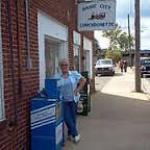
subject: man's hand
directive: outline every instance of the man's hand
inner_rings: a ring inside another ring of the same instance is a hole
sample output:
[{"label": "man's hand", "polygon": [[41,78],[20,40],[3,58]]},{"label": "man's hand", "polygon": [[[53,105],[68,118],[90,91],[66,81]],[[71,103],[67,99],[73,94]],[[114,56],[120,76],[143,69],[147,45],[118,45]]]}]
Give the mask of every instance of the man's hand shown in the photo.
[{"label": "man's hand", "polygon": [[78,87],[74,90],[74,95],[77,96],[81,89],[82,89],[86,82],[86,79],[84,77],[80,79]]},{"label": "man's hand", "polygon": [[74,90],[74,95],[77,96],[80,90],[77,88]]}]

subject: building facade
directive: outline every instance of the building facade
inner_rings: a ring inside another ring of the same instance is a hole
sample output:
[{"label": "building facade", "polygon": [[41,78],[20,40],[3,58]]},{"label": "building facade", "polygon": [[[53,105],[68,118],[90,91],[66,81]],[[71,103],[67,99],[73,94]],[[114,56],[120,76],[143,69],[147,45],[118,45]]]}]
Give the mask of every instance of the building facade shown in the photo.
[{"label": "building facade", "polygon": [[30,98],[35,95],[38,91],[44,87],[44,82],[45,78],[51,76],[59,70],[58,63],[61,58],[65,58],[69,59],[70,65],[70,69],[76,69],[80,71],[89,71],[90,75],[90,78],[93,78],[92,67],[92,49],[94,36],[92,32],[82,33],[77,31],[77,5],[74,0],[4,0],[0,0],[0,10],[1,14],[0,21],[1,22],[0,29],[0,132],[1,130],[0,139],[0,150],[22,150],[29,149],[29,106]]}]

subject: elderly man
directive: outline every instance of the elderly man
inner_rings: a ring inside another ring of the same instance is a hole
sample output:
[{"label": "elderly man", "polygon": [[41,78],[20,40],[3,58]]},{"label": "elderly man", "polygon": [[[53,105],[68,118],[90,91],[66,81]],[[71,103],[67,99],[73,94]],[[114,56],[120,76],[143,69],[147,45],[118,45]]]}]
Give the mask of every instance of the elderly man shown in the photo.
[{"label": "elderly man", "polygon": [[59,75],[59,86],[62,99],[64,102],[64,120],[68,129],[68,136],[71,140],[72,138],[74,142],[79,142],[80,138],[80,136],[77,129],[76,122],[76,115],[77,103],[79,99],[79,92],[85,84],[86,80],[83,76],[76,71],[70,71],[69,68],[69,64],[67,60],[66,59],[62,59],[59,64],[60,66],[61,72]]}]

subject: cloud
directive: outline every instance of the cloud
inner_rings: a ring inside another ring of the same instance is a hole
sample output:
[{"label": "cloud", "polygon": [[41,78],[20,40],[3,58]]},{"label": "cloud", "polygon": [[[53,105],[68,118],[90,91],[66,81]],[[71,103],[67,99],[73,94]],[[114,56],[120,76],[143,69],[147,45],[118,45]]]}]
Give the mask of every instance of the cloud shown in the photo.
[{"label": "cloud", "polygon": [[142,26],[141,31],[141,49],[150,49],[150,16],[149,18],[147,17],[143,17],[141,20],[141,28]]},{"label": "cloud", "polygon": [[117,0],[116,14],[117,18],[125,18],[129,12],[129,7],[128,0]]},{"label": "cloud", "polygon": [[[117,0],[117,11],[116,9],[117,14],[117,18],[126,18],[128,13],[129,14],[131,14],[129,15],[134,16],[134,7],[135,3],[134,0]],[[144,17],[150,17],[150,7],[149,9],[150,5],[150,0],[141,0],[141,4],[140,2],[141,8],[141,16]]]},{"label": "cloud", "polygon": [[[127,18],[128,13],[130,13],[130,17],[131,33],[134,37],[134,0],[117,0],[116,20],[116,22],[120,25],[123,30],[127,32],[128,23]],[[150,0],[141,0],[141,49],[150,49]],[[109,40],[106,40],[108,39],[102,37],[102,35],[100,31],[96,31],[95,34],[95,36],[98,40],[102,48],[107,48],[109,44]]]},{"label": "cloud", "polygon": [[150,17],[150,0],[141,0],[141,16],[146,17]]},{"label": "cloud", "polygon": [[95,31],[95,37],[98,41],[101,48],[104,49],[108,48],[109,47],[109,43],[110,43],[109,39],[106,38],[102,36],[102,32],[100,31]]},{"label": "cloud", "polygon": [[[150,49],[150,41],[149,43],[150,37],[150,17],[141,17],[141,49]],[[117,21],[117,22],[125,32],[128,32],[128,24],[127,19],[122,18],[118,18]],[[134,19],[132,16],[130,19],[130,23],[131,33],[133,37],[134,35],[134,27],[135,29],[134,24]]]}]

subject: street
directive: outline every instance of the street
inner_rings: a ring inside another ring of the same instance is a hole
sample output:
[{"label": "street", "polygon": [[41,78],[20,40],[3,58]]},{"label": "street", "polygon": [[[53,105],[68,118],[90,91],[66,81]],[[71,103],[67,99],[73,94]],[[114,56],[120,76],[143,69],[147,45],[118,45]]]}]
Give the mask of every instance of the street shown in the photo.
[{"label": "street", "polygon": [[133,92],[134,90],[134,77],[133,73],[129,73],[125,74],[118,74],[113,77],[96,77],[96,88],[97,92],[93,95],[92,102],[92,110],[88,117],[80,116],[78,118],[78,123],[79,129],[81,136],[81,140],[78,144],[74,144],[68,140],[64,149],[67,150],[127,150],[150,150],[150,102],[146,94]]}]

